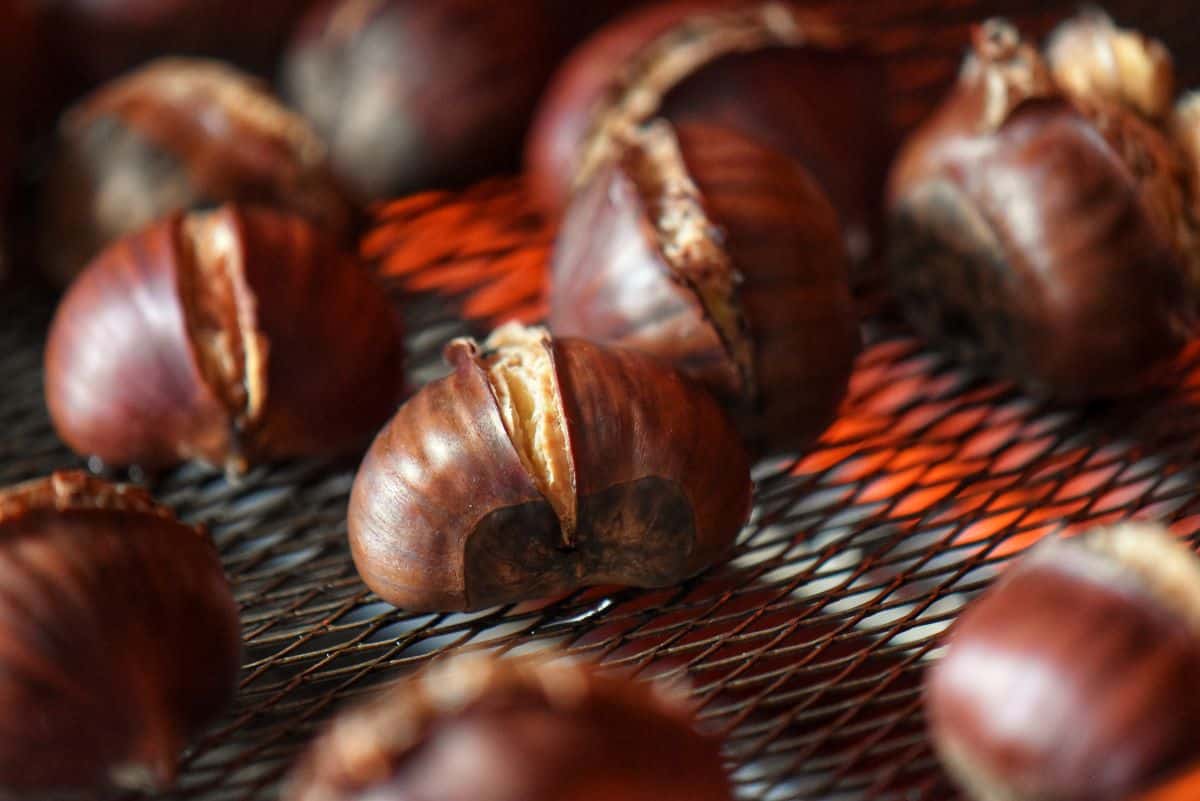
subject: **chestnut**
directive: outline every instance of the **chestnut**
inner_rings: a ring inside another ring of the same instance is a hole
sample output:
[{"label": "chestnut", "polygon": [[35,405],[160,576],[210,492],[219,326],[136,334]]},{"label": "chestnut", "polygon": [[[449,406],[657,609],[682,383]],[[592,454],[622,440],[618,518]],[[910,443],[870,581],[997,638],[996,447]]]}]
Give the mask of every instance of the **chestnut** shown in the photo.
[{"label": "chestnut", "polygon": [[57,283],[67,284],[108,242],[175,211],[235,201],[278,207],[301,214],[328,228],[337,237],[348,237],[356,221],[356,206],[330,170],[325,145],[302,118],[285,109],[257,80],[221,64],[202,60],[164,58],[99,89],[65,114],[60,126],[58,151],[45,187],[42,208],[42,266]]},{"label": "chestnut", "polygon": [[1071,96],[1087,100],[1103,100],[1120,103],[1152,119],[1162,119],[1170,112],[1175,92],[1174,68],[1171,55],[1162,43],[1137,31],[1117,27],[1107,13],[1091,7],[1063,23],[1051,34],[1046,50],[1049,66],[1058,87]]},{"label": "chestnut", "polygon": [[23,797],[52,790],[98,790],[106,786],[162,790],[174,780],[180,750],[228,705],[235,691],[242,657],[238,610],[214,547],[203,530],[179,522],[142,489],[112,484],[73,470],[0,490],[0,687],[0,791],[7,797]]},{"label": "chestnut", "polygon": [[732,801],[733,794],[722,767],[718,741],[697,732],[690,706],[675,687],[641,682],[599,671],[598,667],[543,655],[515,659],[473,654],[441,661],[339,717],[317,739],[288,778],[283,801],[367,801],[371,799],[399,799],[495,801]]},{"label": "chestnut", "polygon": [[584,185],[612,154],[620,134],[660,116],[675,123],[696,122],[729,126],[797,159],[811,171],[830,196],[843,219],[846,237],[856,262],[867,258],[881,223],[879,198],[887,163],[885,82],[882,64],[859,47],[852,30],[821,13],[778,2],[737,3],[730,0],[686,0],[647,7],[622,18],[595,34],[560,68],[541,103],[526,145],[526,165],[535,194],[551,214],[559,214],[573,191]]},{"label": "chestnut", "polygon": [[947,650],[927,675],[926,706],[933,737],[946,766],[970,794],[981,801],[1125,801],[1200,760],[1200,695],[1194,687],[1200,672],[1200,559],[1159,525],[1131,523],[1041,543],[1006,571],[985,595],[971,604],[951,629]]},{"label": "chestnut", "polygon": [[585,585],[620,584],[648,587],[671,585],[712,565],[732,544],[749,511],[751,487],[747,457],[722,409],[709,394],[651,356],[574,339],[551,339],[544,330],[508,324],[496,330],[482,346],[470,339],[452,340],[445,352],[452,374],[426,386],[404,404],[376,438],[354,481],[348,515],[350,548],[361,578],[386,601],[412,611],[470,610],[559,594]]},{"label": "chestnut", "polygon": [[483,177],[516,160],[520,141],[538,95],[550,72],[554,43],[542,0],[331,0],[314,7],[298,29],[283,64],[283,87],[289,102],[307,116],[329,144],[333,163],[363,194],[376,198]]},{"label": "chestnut", "polygon": [[1119,103],[1064,98],[1038,52],[1006,22],[991,20],[976,29],[973,46],[956,85],[938,113],[913,135],[893,165],[889,189],[891,283],[909,321],[920,333],[969,365],[1018,381],[1032,392],[1069,401],[1135,392],[1186,343],[1194,319],[1192,291],[1196,268],[1194,224],[1188,211],[1186,166],[1165,132]]},{"label": "chestnut", "polygon": [[847,259],[835,211],[811,177],[792,160],[737,133],[712,126],[684,124],[676,131],[660,120],[622,138],[623,149],[574,198],[565,215],[552,255],[549,326],[556,335],[577,336],[652,352],[711,388],[730,406],[754,450],[788,451],[805,447],[830,423],[846,390],[861,338],[849,286]]},{"label": "chestnut", "polygon": [[365,440],[392,412],[400,391],[402,346],[392,304],[355,257],[341,252],[326,234],[304,219],[272,210],[227,205],[211,212],[177,213],[111,245],[74,283],[55,312],[45,352],[45,395],[53,423],[63,440],[76,451],[112,464],[158,468],[196,458],[235,472],[263,460],[337,451]]}]

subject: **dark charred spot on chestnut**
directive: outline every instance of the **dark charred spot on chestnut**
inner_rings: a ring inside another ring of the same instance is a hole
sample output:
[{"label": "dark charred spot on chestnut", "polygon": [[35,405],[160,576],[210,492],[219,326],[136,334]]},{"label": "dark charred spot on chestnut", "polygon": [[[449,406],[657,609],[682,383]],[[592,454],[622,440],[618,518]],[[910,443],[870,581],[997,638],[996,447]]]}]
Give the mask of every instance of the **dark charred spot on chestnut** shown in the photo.
[{"label": "dark charred spot on chestnut", "polygon": [[410,609],[468,609],[559,594],[591,583],[665,586],[702,570],[729,547],[749,512],[749,463],[727,418],[710,395],[655,359],[628,351],[604,349],[579,340],[552,340],[541,330],[504,326],[481,347],[470,341],[456,341],[446,351],[455,373],[417,392],[378,436],[356,478],[349,514],[351,547],[361,576],[383,598]]}]

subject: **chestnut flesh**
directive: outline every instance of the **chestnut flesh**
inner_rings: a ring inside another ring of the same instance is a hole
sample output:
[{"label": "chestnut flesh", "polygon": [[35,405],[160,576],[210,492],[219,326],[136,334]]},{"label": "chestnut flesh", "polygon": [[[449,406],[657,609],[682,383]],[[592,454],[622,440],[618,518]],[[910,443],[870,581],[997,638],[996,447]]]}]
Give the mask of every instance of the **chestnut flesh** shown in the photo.
[{"label": "chestnut flesh", "polygon": [[47,402],[56,430],[72,449],[111,464],[159,468],[192,458],[237,471],[264,460],[336,452],[365,441],[392,412],[400,391],[402,348],[395,312],[388,298],[354,256],[342,252],[326,234],[302,218],[275,211],[229,205],[211,212],[178,213],[112,245],[84,272],[65,295],[52,322],[45,357]]},{"label": "chestnut flesh", "polygon": [[1152,119],[1162,119],[1170,112],[1175,92],[1174,66],[1170,53],[1162,43],[1135,30],[1119,28],[1106,13],[1091,7],[1063,23],[1050,36],[1046,49],[1047,60],[1057,86],[1068,94],[1086,101],[1103,100],[1120,103]]},{"label": "chestnut flesh", "polygon": [[549,211],[558,214],[571,196],[609,158],[621,134],[661,116],[675,123],[695,122],[729,126],[796,159],[814,174],[840,213],[850,251],[856,263],[869,257],[881,228],[880,190],[885,180],[888,150],[882,63],[856,46],[852,29],[786,3],[744,3],[686,0],[649,7],[620,19],[588,40],[558,71],[539,108],[526,148],[526,164],[535,193]]},{"label": "chestnut flesh", "polygon": [[640,349],[664,359],[714,390],[730,407],[755,451],[792,451],[808,445],[829,425],[846,390],[861,338],[849,285],[848,264],[835,211],[811,177],[795,162],[732,131],[711,126],[681,125],[677,132],[662,120],[626,137],[620,155],[599,169],[593,180],[578,193],[567,210],[552,256],[549,326],[554,333]]},{"label": "chestnut flesh", "polygon": [[674,689],[602,673],[596,667],[544,657],[504,658],[470,654],[439,663],[340,717],[316,740],[289,779],[284,801],[367,801],[371,799],[408,799],[492,801],[732,801],[732,790],[722,768],[718,742],[696,731],[690,706]]},{"label": "chestnut flesh", "polygon": [[1186,166],[1165,132],[1119,103],[1071,101],[1061,95],[1038,52],[1008,24],[993,20],[980,27],[955,89],[936,115],[909,140],[893,167],[889,189],[891,282],[910,322],[922,334],[968,365],[1018,381],[1032,392],[1071,401],[1136,392],[1184,346],[1194,323],[1195,229],[1188,208]]},{"label": "chestnut flesh", "polygon": [[60,124],[58,149],[42,198],[42,262],[53,281],[65,285],[109,242],[173,212],[235,201],[282,208],[308,217],[339,237],[349,237],[357,221],[357,207],[330,169],[325,145],[303,118],[289,111],[256,80],[217,62],[191,59],[164,59],[152,63],[97,90],[66,113]]},{"label": "chestnut flesh", "polygon": [[141,489],[114,485],[79,472],[65,472],[0,491],[0,580],[5,588],[0,600],[0,644],[0,790],[17,798],[50,790],[96,790],[108,786],[160,790],[173,782],[181,748],[229,704],[236,689],[241,660],[239,614],[216,551],[204,531],[182,524]]},{"label": "chestnut flesh", "polygon": [[994,587],[967,608],[952,628],[946,652],[927,676],[927,709],[933,736],[946,766],[975,799],[989,801],[1126,801],[1200,759],[1200,696],[1194,689],[1200,672],[1200,559],[1163,529],[1149,524],[1127,524],[1041,544],[1006,571]]},{"label": "chestnut flesh", "polygon": [[515,162],[520,140],[549,70],[554,44],[542,0],[437,0],[334,0],[315,7],[300,26],[283,65],[284,92],[291,104],[305,114],[328,143],[335,166],[363,194],[375,198],[479,178]]},{"label": "chestnut flesh", "polygon": [[365,583],[385,600],[410,611],[456,611],[553,596],[589,584],[621,584],[646,587],[671,585],[708,567],[729,548],[748,515],[751,489],[747,456],[724,412],[709,394],[651,356],[574,339],[552,339],[542,330],[509,325],[499,328],[482,347],[470,339],[454,340],[445,350],[452,374],[425,387],[404,405],[378,435],[356,477],[349,505],[349,539],[356,566]]}]

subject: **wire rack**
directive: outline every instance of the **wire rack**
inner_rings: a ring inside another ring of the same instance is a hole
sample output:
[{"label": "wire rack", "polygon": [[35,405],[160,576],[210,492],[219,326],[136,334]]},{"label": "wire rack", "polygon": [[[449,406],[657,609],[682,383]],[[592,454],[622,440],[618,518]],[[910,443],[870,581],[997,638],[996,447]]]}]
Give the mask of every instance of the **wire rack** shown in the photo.
[{"label": "wire rack", "polygon": [[[957,799],[941,773],[924,734],[920,690],[923,668],[937,653],[939,636],[968,599],[988,584],[1008,559],[1047,533],[1130,517],[1164,519],[1180,535],[1198,541],[1200,499],[1196,490],[1200,435],[1200,347],[1186,354],[1170,387],[1125,402],[1067,409],[1033,401],[1012,388],[964,374],[875,316],[841,417],[812,452],[799,459],[758,464],[754,514],[729,562],[669,591],[594,588],[540,604],[509,606],[473,614],[411,615],[382,603],[358,581],[346,547],[344,513],[356,460],[293,463],[256,469],[237,482],[193,465],[146,481],[160,499],[213,533],[241,606],[246,654],[239,698],[229,715],[190,750],[176,799],[272,799],[289,764],[317,726],[346,703],[443,655],[475,648],[514,653],[555,647],[650,676],[687,677],[705,726],[727,735],[726,757],[742,796],[757,799]],[[412,385],[439,374],[438,353],[445,340],[509,318],[537,319],[549,234],[527,210],[517,183],[497,180],[460,195],[425,194],[381,208],[363,249],[404,304],[408,322]],[[0,300],[0,358],[8,386],[0,399],[0,482],[15,482],[79,463],[56,439],[42,404],[41,347],[54,302],[51,296],[23,290]]]}]

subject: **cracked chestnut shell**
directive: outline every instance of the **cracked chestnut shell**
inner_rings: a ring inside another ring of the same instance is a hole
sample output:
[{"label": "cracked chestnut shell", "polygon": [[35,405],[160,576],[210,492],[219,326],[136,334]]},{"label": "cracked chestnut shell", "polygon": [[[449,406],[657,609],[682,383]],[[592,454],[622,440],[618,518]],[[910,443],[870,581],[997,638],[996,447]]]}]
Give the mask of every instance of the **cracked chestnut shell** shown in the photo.
[{"label": "cracked chestnut shell", "polygon": [[1161,527],[1148,524],[1127,524],[1041,544],[1005,572],[995,586],[966,609],[951,631],[945,655],[930,669],[926,689],[927,714],[939,753],[954,776],[980,801],[1125,801],[1200,760],[1200,695],[1194,689],[1200,670],[1200,559]]},{"label": "cracked chestnut shell", "polygon": [[181,523],[141,489],[111,484],[79,472],[65,472],[0,490],[0,678],[0,790],[19,798],[49,790],[91,790],[113,785],[126,788],[165,788],[174,780],[180,749],[228,705],[235,691],[242,656],[238,611],[215,549],[203,531]]},{"label": "cracked chestnut shell", "polygon": [[732,801],[732,790],[722,768],[718,741],[697,733],[689,704],[674,689],[599,672],[595,667],[542,656],[504,659],[472,654],[440,662],[335,720],[310,748],[289,779],[284,801],[366,801],[370,799],[470,799],[476,801]]},{"label": "cracked chestnut shell", "polygon": [[575,197],[565,215],[552,256],[549,326],[555,333],[638,349],[659,356],[710,387],[728,404],[754,450],[789,451],[809,445],[830,423],[846,390],[861,338],[849,286],[848,264],[835,211],[811,177],[795,162],[734,132],[711,126],[683,125],[676,132],[660,121],[625,138],[625,147]]},{"label": "cracked chestnut shell", "polygon": [[436,0],[336,0],[315,6],[299,28],[283,64],[283,90],[292,105],[306,115],[329,144],[334,165],[364,195],[377,198],[483,177],[516,161],[521,139],[541,88],[550,74],[554,44],[542,0]]},{"label": "cracked chestnut shell", "polygon": [[394,307],[355,257],[340,251],[331,239],[305,219],[275,211],[229,205],[211,212],[178,213],[110,246],[72,285],[55,313],[45,353],[47,405],[59,436],[78,453],[95,456],[109,464],[157,468],[195,458],[236,472],[263,460],[336,452],[364,441],[392,412],[400,391],[402,347]]},{"label": "cracked chestnut shell", "polygon": [[348,238],[356,223],[356,205],[330,170],[326,146],[303,118],[287,110],[259,81],[217,62],[175,58],[158,60],[104,86],[69,110],[60,121],[58,150],[42,197],[42,266],[57,283],[66,284],[109,242],[173,212],[234,201],[281,208],[307,217],[341,238]]},{"label": "cracked chestnut shell", "polygon": [[613,155],[622,135],[659,116],[677,124],[692,122],[722,125],[739,131],[800,161],[827,191],[845,224],[844,233],[856,262],[869,256],[882,226],[880,196],[887,168],[885,81],[881,63],[858,48],[852,32],[821,14],[781,2],[736,3],[731,0],[689,0],[654,5],[621,18],[594,35],[561,66],[542,100],[526,145],[526,167],[534,193],[548,211],[558,215],[574,193]]},{"label": "cracked chestnut shell", "polygon": [[889,191],[891,280],[909,321],[921,334],[964,362],[988,372],[1013,378],[1035,393],[1074,401],[1135,391],[1186,342],[1194,320],[1194,287],[1197,276],[1194,224],[1188,211],[1186,165],[1164,132],[1119,103],[1071,101],[1061,95],[1039,54],[1008,24],[993,19],[976,30],[974,48],[942,109],[909,140],[892,169]]},{"label": "cracked chestnut shell", "polygon": [[445,351],[452,374],[427,386],[406,402],[378,435],[356,477],[349,505],[349,539],[356,566],[366,584],[388,602],[409,610],[454,611],[548,597],[586,585],[619,584],[648,587],[671,585],[708,567],[731,546],[749,511],[751,488],[747,456],[722,409],[708,393],[650,356],[623,349],[609,349],[578,339],[550,339],[543,330],[509,325],[497,330],[483,347],[468,339],[454,340]]}]

